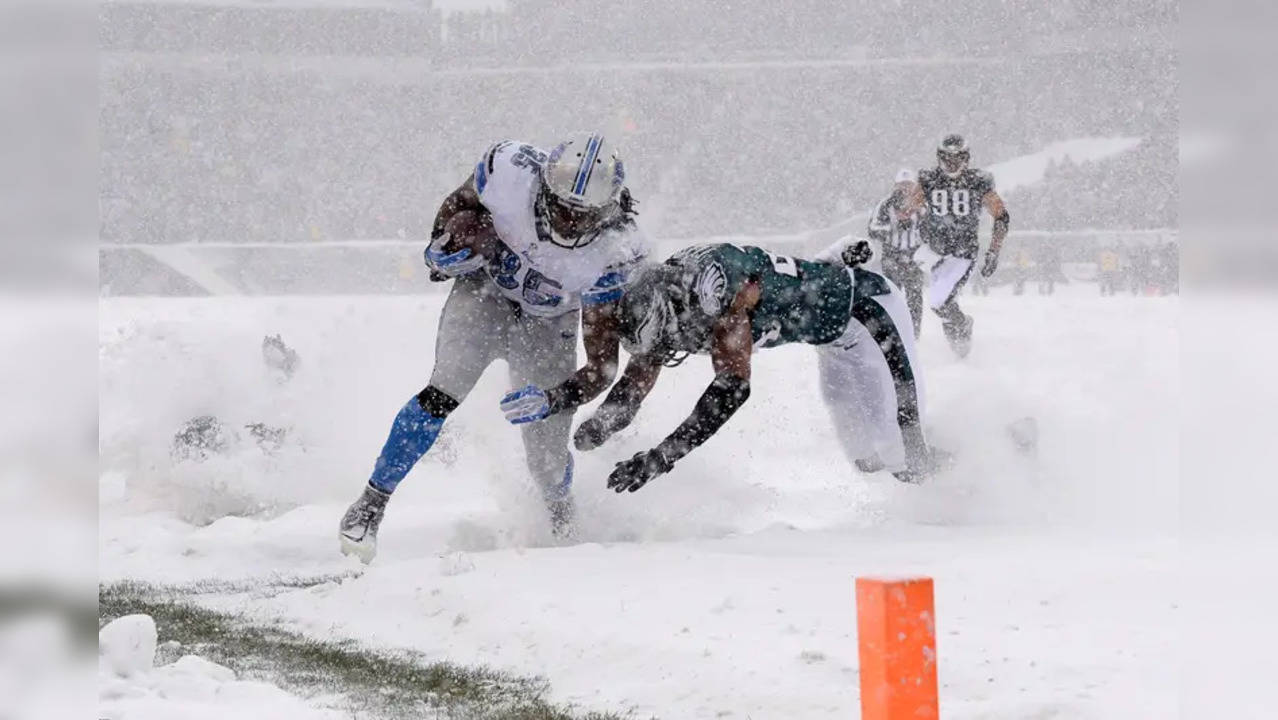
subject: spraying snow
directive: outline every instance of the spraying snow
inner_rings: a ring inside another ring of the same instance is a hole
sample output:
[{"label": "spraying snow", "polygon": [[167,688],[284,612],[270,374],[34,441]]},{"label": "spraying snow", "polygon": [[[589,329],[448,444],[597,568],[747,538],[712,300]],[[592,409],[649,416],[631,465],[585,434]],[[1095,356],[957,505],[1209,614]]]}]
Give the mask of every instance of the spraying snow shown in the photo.
[{"label": "spraying snow", "polygon": [[[755,396],[713,440],[638,494],[617,497],[601,486],[613,462],[651,444],[690,411],[690,399],[711,379],[708,362],[694,360],[662,379],[633,427],[602,449],[577,456],[582,542],[555,547],[526,478],[515,432],[503,423],[496,404],[508,381],[491,371],[449,421],[447,451],[429,454],[402,486],[383,526],[379,559],[366,570],[336,552],[335,527],[342,508],[366,478],[389,416],[428,371],[439,298],[108,300],[101,309],[103,499],[100,561],[102,581],[128,578],[165,583],[359,573],[357,577],[261,597],[210,594],[200,602],[279,621],[294,629],[548,676],[557,698],[595,708],[696,718],[724,712],[762,716],[837,717],[856,705],[855,648],[851,580],[857,574],[921,572],[937,578],[943,706],[948,717],[1168,715],[1172,708],[1151,706],[1173,680],[1165,663],[1173,546],[1165,539],[1175,524],[1177,458],[1164,452],[1176,438],[1176,300],[1159,298],[1101,299],[1087,285],[1051,298],[995,296],[968,298],[982,325],[982,339],[966,362],[953,360],[930,318],[920,345],[931,395],[926,420],[934,441],[959,453],[958,467],[925,487],[902,486],[885,476],[858,476],[841,456],[818,396],[812,351],[801,346],[759,353]],[[174,460],[169,453],[174,432],[190,415],[213,413],[230,425],[267,421],[291,427],[298,441],[271,456],[252,443],[201,464]],[[273,382],[258,353],[263,335],[280,333],[302,356],[297,376],[285,386]],[[1025,415],[1037,418],[1041,439],[1029,455],[1008,437],[1008,423]],[[324,352],[332,346],[374,348],[368,354]]]}]

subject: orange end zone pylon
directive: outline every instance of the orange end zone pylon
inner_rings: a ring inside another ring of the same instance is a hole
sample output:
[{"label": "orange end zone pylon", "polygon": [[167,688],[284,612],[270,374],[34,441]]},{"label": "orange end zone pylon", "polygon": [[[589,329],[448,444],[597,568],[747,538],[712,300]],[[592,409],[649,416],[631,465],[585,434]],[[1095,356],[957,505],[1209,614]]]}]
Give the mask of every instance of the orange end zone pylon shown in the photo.
[{"label": "orange end zone pylon", "polygon": [[938,716],[938,684],[933,583],[930,577],[897,579],[857,578],[855,583],[859,650],[861,720],[936,720]]}]

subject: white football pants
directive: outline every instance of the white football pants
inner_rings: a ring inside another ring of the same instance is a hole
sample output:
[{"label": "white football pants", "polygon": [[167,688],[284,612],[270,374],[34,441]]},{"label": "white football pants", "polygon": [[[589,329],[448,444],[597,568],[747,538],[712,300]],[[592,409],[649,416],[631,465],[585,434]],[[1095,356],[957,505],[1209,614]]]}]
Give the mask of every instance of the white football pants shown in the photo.
[{"label": "white football pants", "polygon": [[[508,362],[511,386],[517,388],[530,383],[545,389],[559,384],[574,372],[577,361],[577,330],[581,313],[573,311],[549,319],[521,312],[514,303],[501,296],[487,276],[475,274],[455,280],[440,317],[435,359],[430,384],[462,403],[487,367],[496,360],[504,358]],[[529,470],[548,499],[567,493],[571,484],[572,462],[568,442],[573,412],[562,412],[539,421],[520,425]]]},{"label": "white football pants", "polygon": [[922,246],[916,254],[915,261],[931,275],[927,291],[929,306],[934,310],[939,310],[951,301],[971,274],[974,263],[973,259],[950,255],[939,255],[926,246]]},{"label": "white football pants", "polygon": [[849,270],[854,276],[852,315],[842,336],[833,342],[817,347],[822,395],[834,423],[840,444],[849,461],[877,457],[889,472],[904,470],[927,453],[920,417],[923,403],[923,385],[915,350],[911,316],[903,292],[881,276],[861,269]]}]

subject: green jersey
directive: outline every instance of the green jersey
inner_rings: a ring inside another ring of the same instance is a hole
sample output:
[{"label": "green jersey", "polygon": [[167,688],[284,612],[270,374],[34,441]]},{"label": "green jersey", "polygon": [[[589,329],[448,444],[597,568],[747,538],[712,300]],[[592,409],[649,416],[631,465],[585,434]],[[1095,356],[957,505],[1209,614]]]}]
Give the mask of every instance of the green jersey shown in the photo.
[{"label": "green jersey", "polygon": [[709,350],[714,321],[728,312],[734,298],[747,282],[753,280],[761,286],[760,300],[751,312],[751,332],[755,347],[771,347],[788,343],[826,344],[838,338],[847,326],[850,316],[852,281],[847,269],[840,265],[802,260],[769,252],[757,247],[726,244],[706,244],[689,247],[675,254],[665,263],[681,269],[681,283],[684,294],[683,307],[677,308],[680,333],[679,350],[702,353]]}]

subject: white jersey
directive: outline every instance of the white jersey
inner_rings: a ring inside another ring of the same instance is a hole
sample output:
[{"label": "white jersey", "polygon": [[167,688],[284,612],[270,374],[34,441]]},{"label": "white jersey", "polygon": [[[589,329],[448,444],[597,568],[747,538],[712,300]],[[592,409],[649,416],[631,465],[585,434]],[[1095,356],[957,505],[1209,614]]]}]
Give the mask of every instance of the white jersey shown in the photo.
[{"label": "white jersey", "polygon": [[476,166],[474,176],[475,189],[482,203],[492,216],[494,227],[502,244],[498,256],[487,266],[487,273],[506,298],[517,303],[528,313],[544,317],[554,317],[578,309],[581,305],[613,301],[619,297],[630,269],[648,255],[648,243],[632,221],[604,230],[590,243],[578,248],[566,248],[551,242],[547,219],[536,201],[541,187],[540,169],[548,154],[531,145],[513,141],[506,141],[493,146]]}]

